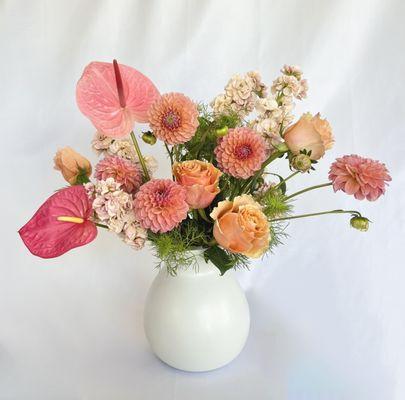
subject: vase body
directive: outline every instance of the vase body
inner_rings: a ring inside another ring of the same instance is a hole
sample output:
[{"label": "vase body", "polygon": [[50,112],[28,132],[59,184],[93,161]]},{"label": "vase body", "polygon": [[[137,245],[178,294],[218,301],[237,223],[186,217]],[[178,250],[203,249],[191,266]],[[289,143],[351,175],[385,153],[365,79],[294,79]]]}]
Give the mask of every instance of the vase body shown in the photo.
[{"label": "vase body", "polygon": [[207,263],[198,252],[197,259],[198,269],[191,268],[184,270],[179,269],[176,276],[172,276],[162,267],[154,280],[147,296],[144,313],[144,323],[145,333],[153,352],[164,362],[175,368],[186,371],[209,371],[225,365],[231,361],[240,353],[244,346],[249,332],[250,320],[249,307],[244,293],[234,275],[233,270],[227,272],[224,276],[220,276],[218,269],[211,262]]}]

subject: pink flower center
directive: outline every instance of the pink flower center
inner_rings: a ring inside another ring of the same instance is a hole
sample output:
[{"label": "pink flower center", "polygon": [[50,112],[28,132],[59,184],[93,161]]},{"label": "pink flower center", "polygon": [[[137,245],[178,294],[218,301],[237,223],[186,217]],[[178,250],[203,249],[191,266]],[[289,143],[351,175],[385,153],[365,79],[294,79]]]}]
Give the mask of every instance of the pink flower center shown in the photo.
[{"label": "pink flower center", "polygon": [[181,123],[181,118],[178,112],[177,112],[173,110],[169,110],[163,115],[162,120],[162,124],[166,129],[170,130],[174,130],[179,128]]},{"label": "pink flower center", "polygon": [[154,192],[153,196],[157,206],[161,206],[160,207],[165,205],[169,196],[169,192],[167,190],[163,189],[159,189]]},{"label": "pink flower center", "polygon": [[245,160],[251,156],[253,152],[253,151],[250,145],[248,144],[242,144],[238,146],[235,149],[234,153],[237,158],[241,160]]}]

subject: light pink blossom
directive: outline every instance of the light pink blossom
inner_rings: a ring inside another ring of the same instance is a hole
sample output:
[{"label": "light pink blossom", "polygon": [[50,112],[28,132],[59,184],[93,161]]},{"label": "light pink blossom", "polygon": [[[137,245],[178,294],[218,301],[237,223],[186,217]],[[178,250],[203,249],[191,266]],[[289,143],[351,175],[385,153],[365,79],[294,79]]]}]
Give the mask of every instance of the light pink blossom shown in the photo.
[{"label": "light pink blossom", "polygon": [[361,200],[365,198],[370,201],[374,201],[385,193],[385,187],[391,178],[385,164],[379,162],[368,158],[364,158],[357,155],[347,155],[337,159],[331,166],[329,173],[329,178],[332,182],[333,186],[335,192],[341,190],[348,194],[353,195],[356,199]]}]

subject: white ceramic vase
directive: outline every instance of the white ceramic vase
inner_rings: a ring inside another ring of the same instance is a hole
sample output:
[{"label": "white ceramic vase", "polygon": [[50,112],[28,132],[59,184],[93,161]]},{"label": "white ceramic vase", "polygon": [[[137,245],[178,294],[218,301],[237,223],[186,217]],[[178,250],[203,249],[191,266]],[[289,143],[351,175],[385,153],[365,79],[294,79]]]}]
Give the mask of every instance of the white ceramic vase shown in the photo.
[{"label": "white ceramic vase", "polygon": [[212,263],[206,263],[200,252],[197,253],[198,270],[191,268],[185,270],[179,269],[176,276],[169,275],[165,268],[161,269],[154,280],[147,296],[144,313],[144,325],[146,336],[155,355],[169,365],[178,369],[191,372],[212,370],[228,364],[240,353],[244,346],[249,332],[250,320],[249,307],[244,293],[235,277],[233,270],[228,271],[224,276],[220,276],[219,271]]}]

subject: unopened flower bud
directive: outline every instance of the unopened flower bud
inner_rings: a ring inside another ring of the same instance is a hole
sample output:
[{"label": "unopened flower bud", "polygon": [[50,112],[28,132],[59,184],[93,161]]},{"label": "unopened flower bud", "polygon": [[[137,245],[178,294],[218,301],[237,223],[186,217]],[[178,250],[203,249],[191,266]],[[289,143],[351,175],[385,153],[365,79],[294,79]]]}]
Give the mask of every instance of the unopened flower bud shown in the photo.
[{"label": "unopened flower bud", "polygon": [[221,128],[216,130],[216,136],[219,137],[223,137],[227,135],[229,129],[228,126],[225,126]]},{"label": "unopened flower bud", "polygon": [[354,228],[361,231],[365,232],[368,230],[369,226],[369,221],[367,218],[359,216],[354,216],[356,217],[352,217],[350,221],[350,225]]},{"label": "unopened flower bud", "polygon": [[155,144],[157,139],[156,138],[152,132],[148,131],[143,133],[142,138],[143,141],[148,144],[153,145]]},{"label": "unopened flower bud", "polygon": [[291,165],[295,170],[303,172],[307,172],[311,167],[312,162],[311,161],[310,157],[306,154],[298,154],[292,158]]}]

